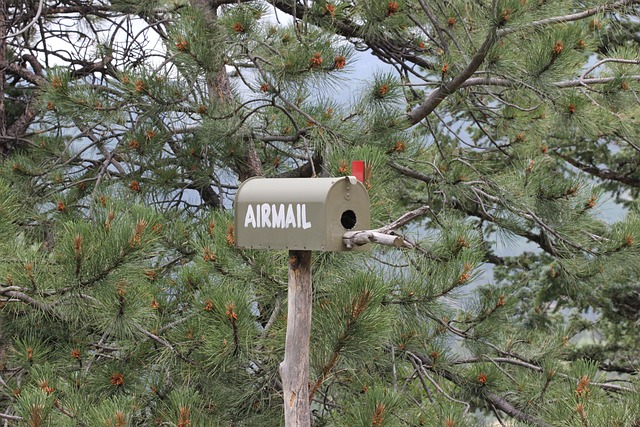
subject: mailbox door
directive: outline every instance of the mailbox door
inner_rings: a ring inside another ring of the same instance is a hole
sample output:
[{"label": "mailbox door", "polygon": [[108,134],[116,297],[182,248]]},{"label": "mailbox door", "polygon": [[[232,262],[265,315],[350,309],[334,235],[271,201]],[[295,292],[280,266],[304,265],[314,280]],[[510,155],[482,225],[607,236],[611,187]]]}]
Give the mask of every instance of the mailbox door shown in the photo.
[{"label": "mailbox door", "polygon": [[[342,237],[346,231],[355,231],[366,230],[370,228],[370,205],[368,193],[362,184],[353,177],[349,177],[338,180],[332,187],[327,197],[325,214],[326,218],[326,244],[324,250],[331,251],[340,251],[347,250],[342,241]],[[350,251],[359,250],[369,250],[368,245],[353,247]]]}]

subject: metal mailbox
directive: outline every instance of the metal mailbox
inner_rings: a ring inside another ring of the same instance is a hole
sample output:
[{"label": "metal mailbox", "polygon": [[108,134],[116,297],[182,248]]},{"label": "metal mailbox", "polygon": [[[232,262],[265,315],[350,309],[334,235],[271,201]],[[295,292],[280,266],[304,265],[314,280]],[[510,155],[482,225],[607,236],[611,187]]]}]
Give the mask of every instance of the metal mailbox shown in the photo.
[{"label": "metal mailbox", "polygon": [[343,243],[342,237],[345,232],[370,229],[370,203],[368,193],[363,185],[354,176],[335,178],[252,178],[243,182],[237,192],[234,204],[235,216],[235,237],[236,247],[250,249],[283,249],[333,251],[366,250],[368,245],[348,249]]}]

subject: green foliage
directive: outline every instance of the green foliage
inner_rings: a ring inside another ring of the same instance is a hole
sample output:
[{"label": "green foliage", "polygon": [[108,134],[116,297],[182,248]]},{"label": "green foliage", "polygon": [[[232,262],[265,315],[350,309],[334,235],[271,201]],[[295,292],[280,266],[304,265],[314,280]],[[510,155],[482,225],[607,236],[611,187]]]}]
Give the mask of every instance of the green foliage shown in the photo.
[{"label": "green foliage", "polygon": [[399,419],[394,419],[394,412],[397,411],[399,404],[399,396],[388,389],[379,389],[375,388],[367,389],[358,399],[348,404],[353,408],[344,419],[340,421],[340,425],[361,426],[390,426],[397,425]]},{"label": "green foliage", "polygon": [[197,0],[115,0],[105,4],[46,6],[39,20],[32,21],[38,2],[6,2],[13,29],[25,33],[0,40],[6,52],[0,151],[0,417],[15,426],[283,426],[283,393],[279,367],[283,358],[287,319],[287,252],[236,249],[232,206],[239,184],[250,177],[349,176],[351,160],[366,161],[364,184],[371,199],[372,228],[383,227],[419,207],[420,214],[392,230],[407,242],[404,248],[373,246],[369,252],[313,253],[313,295],[309,385],[312,426],[454,426],[473,425],[634,426],[640,424],[638,390],[640,299],[640,134],[638,26],[633,5],[599,1],[417,1],[213,2]]}]

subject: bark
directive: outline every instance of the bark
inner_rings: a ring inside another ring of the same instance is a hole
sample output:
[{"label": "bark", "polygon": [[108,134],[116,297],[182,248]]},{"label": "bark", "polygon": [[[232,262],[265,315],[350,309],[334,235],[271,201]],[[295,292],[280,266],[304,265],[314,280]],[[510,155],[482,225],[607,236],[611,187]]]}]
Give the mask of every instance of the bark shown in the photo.
[{"label": "bark", "polygon": [[19,139],[31,123],[36,114],[35,108],[31,99],[29,99],[24,113],[13,123],[11,123],[8,129],[5,100],[6,80],[7,71],[11,74],[17,75],[32,83],[35,80],[40,81],[36,75],[21,67],[16,64],[7,64],[7,38],[8,31],[7,16],[7,4],[5,0],[0,0],[0,158],[8,155],[15,147],[18,143]]},{"label": "bark", "polygon": [[361,231],[348,232],[343,235],[343,243],[349,250],[356,246],[361,246],[370,243],[374,243],[396,247],[405,247],[410,248],[413,246],[409,243],[404,241],[404,239],[400,236],[382,233],[372,230],[365,230]]},{"label": "bark", "polygon": [[43,75],[42,67],[39,63],[36,58],[31,55],[23,55],[22,59],[31,65],[34,71],[32,72],[25,68],[15,63],[7,64],[6,57],[6,36],[7,32],[6,17],[6,3],[2,0],[0,0],[0,156],[7,156],[18,146],[24,142],[21,138],[30,126],[37,113],[35,98],[37,95],[37,90],[28,98],[24,112],[7,128],[5,100],[6,76],[7,73],[21,78],[33,84],[37,87],[45,82]]},{"label": "bark", "polygon": [[305,178],[314,177],[314,170],[316,173],[322,169],[323,163],[323,157],[320,155],[315,155],[312,159],[313,165],[310,161],[295,169],[290,170],[282,173],[276,176],[276,178]]},{"label": "bark", "polygon": [[254,138],[250,137],[245,137],[243,141],[244,146],[245,149],[242,154],[235,158],[235,170],[241,182],[249,178],[256,176],[263,176],[264,174],[263,168],[255,146]]},{"label": "bark", "polygon": [[309,377],[309,349],[311,325],[312,293],[311,270],[311,251],[297,251],[291,250],[289,256],[288,310],[284,360],[280,365],[280,374],[283,386],[285,427],[301,427],[310,426]]},{"label": "bark", "polygon": [[211,185],[206,185],[198,189],[199,193],[206,205],[214,209],[220,209],[222,206],[219,195],[214,191]]}]

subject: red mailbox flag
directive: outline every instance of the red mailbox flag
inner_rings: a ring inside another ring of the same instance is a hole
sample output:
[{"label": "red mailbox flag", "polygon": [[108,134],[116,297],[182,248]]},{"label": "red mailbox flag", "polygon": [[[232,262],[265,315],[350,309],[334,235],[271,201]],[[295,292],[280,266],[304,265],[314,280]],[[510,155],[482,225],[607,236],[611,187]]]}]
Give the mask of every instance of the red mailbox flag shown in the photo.
[{"label": "red mailbox flag", "polygon": [[355,160],[357,161],[352,161],[352,175],[356,177],[357,180],[364,184],[365,178],[365,162],[361,160]]}]

